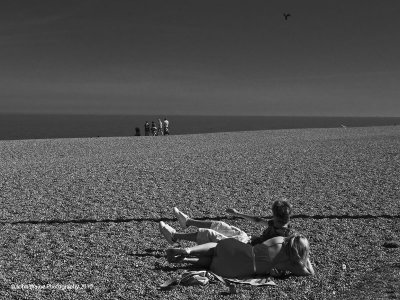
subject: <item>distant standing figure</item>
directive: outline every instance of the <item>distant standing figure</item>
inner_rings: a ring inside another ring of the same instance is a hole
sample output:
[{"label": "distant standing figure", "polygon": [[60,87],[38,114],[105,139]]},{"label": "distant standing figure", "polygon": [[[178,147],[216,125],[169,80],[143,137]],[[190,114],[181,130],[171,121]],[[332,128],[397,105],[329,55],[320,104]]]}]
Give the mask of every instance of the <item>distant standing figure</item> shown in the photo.
[{"label": "distant standing figure", "polygon": [[154,122],[155,121],[152,121],[151,130],[152,136],[156,136],[157,134],[157,128]]},{"label": "distant standing figure", "polygon": [[141,136],[140,129],[141,128],[137,127],[135,129],[135,136]]},{"label": "distant standing figure", "polygon": [[164,134],[165,135],[169,135],[169,120],[168,122],[167,118],[164,118],[163,124]]},{"label": "distant standing figure", "polygon": [[149,136],[150,134],[150,123],[149,125],[148,121],[146,121],[144,126],[145,128],[145,136]]},{"label": "distant standing figure", "polygon": [[158,119],[159,124],[158,131],[158,135],[164,135],[163,128],[163,124],[161,120],[162,119]]}]

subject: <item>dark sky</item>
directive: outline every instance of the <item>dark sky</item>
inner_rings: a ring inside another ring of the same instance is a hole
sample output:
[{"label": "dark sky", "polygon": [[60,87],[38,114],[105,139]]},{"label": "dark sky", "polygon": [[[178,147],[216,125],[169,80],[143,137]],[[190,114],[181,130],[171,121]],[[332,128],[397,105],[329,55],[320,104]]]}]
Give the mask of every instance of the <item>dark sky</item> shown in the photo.
[{"label": "dark sky", "polygon": [[[237,115],[400,116],[400,1],[396,0],[328,0],[324,1],[292,0],[260,1],[210,0],[107,0],[2,0],[0,12],[0,112],[53,113]],[[291,13],[286,22],[282,13]]]}]

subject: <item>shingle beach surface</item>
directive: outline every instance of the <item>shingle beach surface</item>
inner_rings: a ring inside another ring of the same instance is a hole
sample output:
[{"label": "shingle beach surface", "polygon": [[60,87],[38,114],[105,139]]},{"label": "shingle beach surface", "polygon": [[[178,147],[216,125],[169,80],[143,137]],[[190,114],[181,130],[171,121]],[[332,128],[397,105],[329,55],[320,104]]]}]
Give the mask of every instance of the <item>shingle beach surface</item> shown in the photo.
[{"label": "shingle beach surface", "polygon": [[[157,137],[130,137],[0,141],[0,298],[55,299],[129,299],[188,298],[209,299],[232,297],[221,293],[227,289],[218,283],[204,287],[178,287],[169,291],[160,291],[156,288],[166,279],[181,274],[186,265],[169,265],[164,258],[164,249],[168,246],[158,233],[158,222],[162,220],[177,228],[178,223],[173,216],[172,207],[176,206],[193,217],[219,219],[240,227],[251,234],[258,234],[262,229],[243,220],[228,217],[224,210],[229,206],[247,213],[271,217],[270,207],[273,200],[286,197],[294,207],[293,226],[309,238],[318,275],[311,278],[291,278],[275,281],[279,286],[259,288],[239,285],[237,298],[320,299],[363,297],[369,299],[400,297],[400,248],[383,248],[384,241],[400,239],[400,126],[381,127],[256,131]],[[87,289],[17,289],[14,285],[31,284],[39,285],[93,284]]]}]

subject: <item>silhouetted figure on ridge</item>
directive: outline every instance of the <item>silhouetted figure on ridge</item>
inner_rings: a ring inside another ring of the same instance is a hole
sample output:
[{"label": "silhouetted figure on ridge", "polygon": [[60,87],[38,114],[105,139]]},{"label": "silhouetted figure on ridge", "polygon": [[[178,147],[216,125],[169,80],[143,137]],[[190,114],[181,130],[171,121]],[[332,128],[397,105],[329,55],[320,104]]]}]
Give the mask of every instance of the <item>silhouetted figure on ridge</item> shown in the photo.
[{"label": "silhouetted figure on ridge", "polygon": [[156,136],[157,134],[157,126],[156,126],[154,121],[152,121],[151,130],[152,136]]},{"label": "silhouetted figure on ridge", "polygon": [[160,118],[159,120],[158,118],[159,127],[158,125],[157,135],[164,135],[163,128],[163,123]]},{"label": "silhouetted figure on ridge", "polygon": [[135,136],[141,136],[140,129],[141,128],[137,127],[135,129]]},{"label": "silhouetted figure on ridge", "polygon": [[147,120],[145,123],[145,127],[144,125],[145,129],[145,136],[149,136],[150,134],[150,125]]},{"label": "silhouetted figure on ridge", "polygon": [[169,122],[165,116],[163,123],[164,135],[169,135]]}]

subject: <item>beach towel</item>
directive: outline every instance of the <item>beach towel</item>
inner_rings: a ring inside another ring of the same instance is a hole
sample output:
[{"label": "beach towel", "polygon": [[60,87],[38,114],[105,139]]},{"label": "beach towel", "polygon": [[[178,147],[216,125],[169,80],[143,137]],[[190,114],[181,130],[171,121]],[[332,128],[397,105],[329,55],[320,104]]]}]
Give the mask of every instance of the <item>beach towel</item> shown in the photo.
[{"label": "beach towel", "polygon": [[164,289],[171,288],[176,285],[207,285],[210,281],[214,280],[222,282],[226,286],[228,287],[231,294],[236,293],[236,288],[234,284],[246,284],[254,286],[277,286],[269,277],[261,277],[237,278],[225,278],[214,273],[206,270],[200,271],[186,271],[181,275],[179,277],[170,279],[161,284],[159,288]]}]

